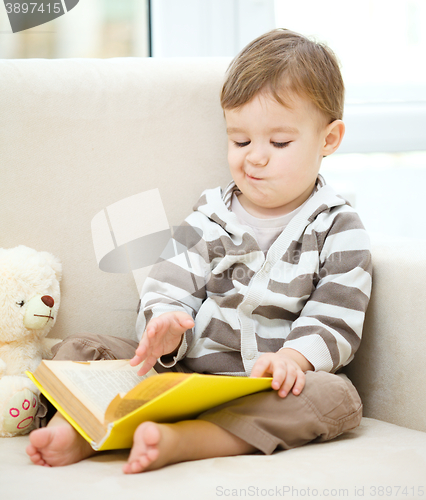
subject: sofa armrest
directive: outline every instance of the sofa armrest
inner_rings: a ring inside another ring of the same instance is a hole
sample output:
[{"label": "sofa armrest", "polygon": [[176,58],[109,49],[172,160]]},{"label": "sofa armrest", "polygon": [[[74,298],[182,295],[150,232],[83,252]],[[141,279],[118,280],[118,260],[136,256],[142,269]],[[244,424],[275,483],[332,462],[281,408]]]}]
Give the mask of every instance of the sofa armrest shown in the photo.
[{"label": "sofa armrest", "polygon": [[345,370],[359,391],[364,404],[364,415],[414,429],[426,431],[426,392],[424,388],[426,373],[426,240],[389,240],[373,238],[373,287],[372,296],[368,310],[361,345],[353,361]]}]

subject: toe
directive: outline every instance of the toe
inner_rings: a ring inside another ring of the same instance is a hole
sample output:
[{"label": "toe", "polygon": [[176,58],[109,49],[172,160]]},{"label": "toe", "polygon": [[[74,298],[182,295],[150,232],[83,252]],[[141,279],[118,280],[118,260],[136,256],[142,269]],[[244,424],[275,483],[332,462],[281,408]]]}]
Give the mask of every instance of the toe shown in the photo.
[{"label": "toe", "polygon": [[123,467],[123,472],[126,474],[131,474],[138,473],[143,471],[143,467],[142,466],[137,460],[130,462],[126,463]]},{"label": "toe", "polygon": [[44,463],[44,459],[43,461],[40,452],[31,444],[27,446],[26,451],[30,459],[34,464],[39,465],[43,465]]},{"label": "toe", "polygon": [[148,450],[147,451],[146,456],[150,463],[156,460],[159,456],[159,449],[157,448],[152,448]]},{"label": "toe", "polygon": [[35,447],[31,444],[29,444],[26,448],[26,453],[30,456],[34,455],[37,451]]},{"label": "toe", "polygon": [[137,461],[132,462],[131,466],[130,464],[131,473],[138,473],[142,472],[144,468],[141,462],[143,462],[143,460],[139,462]]},{"label": "toe", "polygon": [[29,435],[31,445],[36,449],[40,449],[44,448],[48,446],[52,439],[52,433],[49,428],[45,427],[32,431]]},{"label": "toe", "polygon": [[36,465],[45,465],[45,462],[42,457],[40,453],[36,453],[32,455],[31,454],[30,458],[32,462]]},{"label": "toe", "polygon": [[151,422],[148,422],[146,426],[142,429],[144,434],[144,440],[146,445],[149,446],[157,446],[159,443],[161,436],[160,430],[156,424]]},{"label": "toe", "polygon": [[150,422],[145,422],[139,426],[135,433],[133,446],[127,463],[123,468],[123,472],[127,474],[134,473],[138,473],[147,470],[151,470],[155,461],[157,460],[160,454],[159,445],[161,438],[161,432],[157,424]]},{"label": "toe", "polygon": [[144,471],[151,465],[152,461],[145,455],[141,457],[140,456],[139,460],[135,461],[133,467],[132,465],[133,471],[138,473]]}]

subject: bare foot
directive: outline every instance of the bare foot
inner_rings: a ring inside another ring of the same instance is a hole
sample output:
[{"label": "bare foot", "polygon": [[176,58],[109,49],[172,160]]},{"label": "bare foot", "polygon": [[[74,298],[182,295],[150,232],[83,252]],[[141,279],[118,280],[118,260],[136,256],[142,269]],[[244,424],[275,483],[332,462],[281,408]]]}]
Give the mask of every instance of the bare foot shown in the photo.
[{"label": "bare foot", "polygon": [[144,422],[135,431],[133,444],[128,461],[123,467],[123,472],[128,474],[157,469],[169,463],[171,449],[175,440],[173,435],[173,431],[169,426],[150,422]]},{"label": "bare foot", "polygon": [[154,470],[170,464],[186,461],[225,456],[248,454],[257,451],[254,447],[222,428],[210,422],[199,420],[192,420],[169,424],[159,424],[151,422],[144,422],[135,430],[133,445],[128,461],[123,467],[123,472],[127,474]]},{"label": "bare foot", "polygon": [[91,447],[89,443],[82,438],[73,427],[64,420],[57,419],[52,425],[32,431],[29,436],[31,444],[27,446],[26,451],[33,463],[37,465],[52,467],[53,466],[63,466],[75,463],[96,453]]}]

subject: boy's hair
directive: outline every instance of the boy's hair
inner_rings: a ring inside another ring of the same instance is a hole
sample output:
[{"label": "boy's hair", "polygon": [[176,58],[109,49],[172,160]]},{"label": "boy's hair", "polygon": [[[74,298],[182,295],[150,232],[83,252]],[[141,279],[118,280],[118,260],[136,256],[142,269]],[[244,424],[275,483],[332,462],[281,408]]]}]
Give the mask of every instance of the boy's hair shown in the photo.
[{"label": "boy's hair", "polygon": [[337,119],[342,119],[344,103],[344,84],[337,60],[334,54],[327,46],[310,40],[306,37],[297,33],[284,29],[274,29],[256,39],[245,47],[234,59],[228,68],[221,95],[221,105],[224,110],[237,108],[247,103],[260,92],[270,92],[280,104],[291,108],[291,94],[310,100],[322,113],[331,122]]}]

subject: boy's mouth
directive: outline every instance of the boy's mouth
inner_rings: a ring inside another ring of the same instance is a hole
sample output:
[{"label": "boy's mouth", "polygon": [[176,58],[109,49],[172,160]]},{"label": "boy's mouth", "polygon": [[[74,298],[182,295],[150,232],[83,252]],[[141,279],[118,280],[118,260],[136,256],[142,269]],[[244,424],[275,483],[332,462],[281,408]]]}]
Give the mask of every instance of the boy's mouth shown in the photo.
[{"label": "boy's mouth", "polygon": [[246,175],[249,179],[256,180],[261,180],[261,178],[255,177],[250,175],[246,173]]}]

